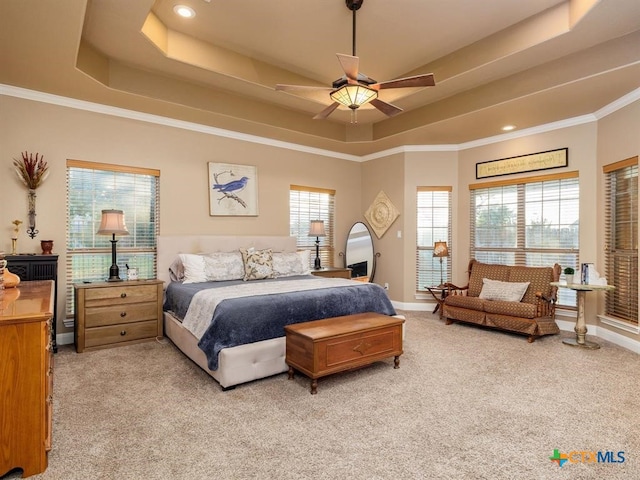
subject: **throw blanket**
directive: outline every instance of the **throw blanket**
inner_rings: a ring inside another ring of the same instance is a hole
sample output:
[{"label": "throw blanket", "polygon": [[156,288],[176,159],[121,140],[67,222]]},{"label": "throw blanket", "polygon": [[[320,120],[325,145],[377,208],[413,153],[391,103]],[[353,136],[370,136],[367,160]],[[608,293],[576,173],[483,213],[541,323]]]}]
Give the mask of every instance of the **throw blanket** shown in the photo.
[{"label": "throw blanket", "polygon": [[[221,349],[284,336],[284,325],[369,311],[395,316],[395,311],[384,290],[379,285],[340,279],[328,279],[317,277],[297,277],[298,281],[255,281],[238,285],[239,289],[234,286],[207,289],[193,295],[193,300],[197,305],[191,315],[188,310],[182,325],[189,321],[189,330],[200,339],[199,346],[207,356],[209,369],[214,370],[218,369],[218,355]],[[209,319],[204,327],[199,326],[198,317],[202,317],[208,311]],[[206,298],[212,299],[216,306],[204,307]],[[172,288],[167,288],[167,306]],[[200,337],[195,333],[204,330]],[[229,294],[232,298],[223,298]]]}]

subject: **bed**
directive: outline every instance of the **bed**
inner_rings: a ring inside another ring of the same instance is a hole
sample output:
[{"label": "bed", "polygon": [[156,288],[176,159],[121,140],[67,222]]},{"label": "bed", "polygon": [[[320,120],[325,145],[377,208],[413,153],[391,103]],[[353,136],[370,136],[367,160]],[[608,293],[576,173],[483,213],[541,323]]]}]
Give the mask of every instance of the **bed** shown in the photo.
[{"label": "bed", "polygon": [[[217,282],[178,282],[176,276],[177,258],[192,259],[197,256],[215,256],[215,252],[264,251],[271,248],[275,260],[277,256],[291,258],[296,252],[295,237],[262,236],[158,236],[158,278],[165,282],[164,333],[180,350],[220,384],[222,389],[288,371],[285,361],[285,341],[283,325],[287,324],[367,311],[396,315],[385,291],[377,285],[342,279],[330,279],[294,272],[285,278],[245,281],[232,280]],[[269,312],[277,317],[260,323]],[[178,294],[188,296],[176,300]]]}]

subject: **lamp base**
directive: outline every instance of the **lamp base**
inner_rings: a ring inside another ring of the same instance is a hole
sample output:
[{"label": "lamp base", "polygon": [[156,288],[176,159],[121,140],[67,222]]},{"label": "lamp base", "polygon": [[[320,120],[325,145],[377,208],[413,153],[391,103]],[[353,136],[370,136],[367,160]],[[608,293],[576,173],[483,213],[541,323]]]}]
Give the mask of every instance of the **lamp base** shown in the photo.
[{"label": "lamp base", "polygon": [[[109,272],[109,278],[105,281],[110,282],[115,282],[122,281],[122,280],[119,276],[119,268],[116,263],[111,265]],[[115,248],[115,243],[114,245],[114,250]]]},{"label": "lamp base", "polygon": [[314,262],[314,269],[316,270],[320,270],[321,268],[321,261],[319,255],[319,237],[316,237],[316,243],[315,241],[316,247],[316,256]]}]

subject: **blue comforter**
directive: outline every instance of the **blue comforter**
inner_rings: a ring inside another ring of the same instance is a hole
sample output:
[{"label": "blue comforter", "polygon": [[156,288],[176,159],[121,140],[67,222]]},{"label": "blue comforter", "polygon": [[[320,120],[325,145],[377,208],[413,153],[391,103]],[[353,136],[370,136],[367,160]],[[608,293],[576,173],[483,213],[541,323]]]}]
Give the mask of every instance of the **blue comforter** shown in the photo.
[{"label": "blue comforter", "polygon": [[[295,323],[365,312],[375,312],[387,315],[395,315],[395,311],[384,289],[377,284],[354,282],[354,286],[342,286],[305,291],[227,299],[220,302],[214,312],[211,323],[197,345],[206,353],[209,368],[215,371],[218,367],[218,355],[221,349],[284,336],[284,326]],[[187,311],[190,300],[199,290],[232,285],[243,281],[232,281],[228,282],[209,282],[192,284],[170,283],[167,288],[164,309],[173,312],[177,318],[183,319]],[[284,281],[315,281],[319,278],[309,275],[266,280],[260,280],[265,282]]]}]

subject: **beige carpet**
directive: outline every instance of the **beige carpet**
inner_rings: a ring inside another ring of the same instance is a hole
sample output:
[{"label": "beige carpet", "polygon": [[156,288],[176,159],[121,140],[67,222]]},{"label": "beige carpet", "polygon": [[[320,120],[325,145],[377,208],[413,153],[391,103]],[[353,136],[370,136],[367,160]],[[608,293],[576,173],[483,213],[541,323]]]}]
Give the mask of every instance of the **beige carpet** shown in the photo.
[{"label": "beige carpet", "polygon": [[[429,313],[402,312],[407,316],[405,350],[399,370],[393,370],[393,359],[360,370],[320,379],[317,395],[310,395],[308,380],[298,374],[293,382],[284,374],[247,384],[226,392],[169,343],[150,343],[80,354],[68,346],[62,347],[55,360],[54,444],[47,471],[33,479],[345,479],[640,479],[640,393],[638,387],[639,355],[601,340],[601,350],[578,350],[560,343],[569,332],[528,343],[524,337],[455,324],[448,326]],[[567,454],[574,451],[624,452],[625,463],[567,463],[561,468],[549,459],[555,449]],[[6,478],[19,478],[15,471]]]}]

